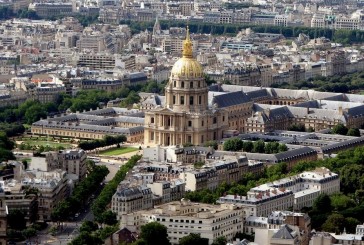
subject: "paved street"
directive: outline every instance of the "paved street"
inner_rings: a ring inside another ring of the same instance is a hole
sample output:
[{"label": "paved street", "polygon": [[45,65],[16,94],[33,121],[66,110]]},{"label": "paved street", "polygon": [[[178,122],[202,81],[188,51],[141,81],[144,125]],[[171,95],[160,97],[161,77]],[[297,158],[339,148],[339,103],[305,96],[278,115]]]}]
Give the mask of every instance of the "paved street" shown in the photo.
[{"label": "paved street", "polygon": [[[55,236],[50,235],[49,229],[54,225],[50,223],[48,229],[39,233],[38,236],[33,238],[26,242],[21,242],[16,244],[27,244],[31,245],[38,244],[61,245],[66,245],[75,237],[79,234],[79,228],[83,221],[87,220],[91,221],[95,220],[89,206],[86,211],[80,213],[80,216],[72,222],[64,222],[62,230],[57,232]],[[105,182],[110,181],[115,175],[121,166],[127,162],[127,160],[118,160],[112,157],[106,157],[100,156],[100,162],[96,163],[96,165],[104,165],[109,169],[110,173],[106,177]],[[128,159],[132,156],[136,154],[141,154],[141,151],[136,151],[117,156]],[[18,152],[21,154],[20,157],[29,157],[27,152]]]}]

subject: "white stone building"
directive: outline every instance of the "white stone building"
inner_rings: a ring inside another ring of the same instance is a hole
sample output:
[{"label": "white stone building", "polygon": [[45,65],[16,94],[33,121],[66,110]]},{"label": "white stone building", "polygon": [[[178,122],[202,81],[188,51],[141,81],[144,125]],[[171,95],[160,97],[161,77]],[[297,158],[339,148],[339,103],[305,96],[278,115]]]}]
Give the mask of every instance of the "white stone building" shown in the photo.
[{"label": "white stone building", "polygon": [[147,223],[156,221],[167,227],[168,238],[172,245],[178,244],[181,238],[190,234],[191,233],[196,233],[200,234],[202,238],[208,238],[210,245],[217,237],[224,236],[228,241],[232,241],[236,233],[242,231],[243,227],[243,223],[242,210],[233,205],[225,204],[221,206],[197,203],[193,203],[182,199],[183,200],[157,206],[154,209],[136,212],[127,214],[125,218],[121,222],[121,227],[125,227],[139,231],[141,226]]}]

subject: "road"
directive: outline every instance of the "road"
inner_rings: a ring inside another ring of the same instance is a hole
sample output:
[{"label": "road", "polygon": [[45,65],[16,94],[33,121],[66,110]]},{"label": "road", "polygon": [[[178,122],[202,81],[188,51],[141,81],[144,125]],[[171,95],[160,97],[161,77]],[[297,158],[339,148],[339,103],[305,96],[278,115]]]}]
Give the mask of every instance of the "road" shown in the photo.
[{"label": "road", "polygon": [[[83,221],[90,220],[88,221],[93,221],[94,217],[89,205],[85,211],[80,213],[79,217],[75,218],[75,220],[70,222],[64,222],[62,225],[63,229],[54,236],[50,235],[48,230],[41,232],[35,237],[34,237],[27,242],[16,243],[19,244],[26,244],[33,245],[37,244],[60,245],[66,245],[74,238],[79,234],[79,228]],[[102,165],[106,166],[109,170],[109,174],[106,176],[105,181],[106,183],[110,181],[115,175],[121,166],[127,162],[113,159],[109,159],[101,157],[101,161],[95,164],[98,165]],[[141,152],[133,152],[128,154],[124,154],[121,156],[129,158],[134,155]],[[19,157],[29,157],[28,153],[22,152],[19,154],[23,154]],[[49,228],[54,225],[50,224]]]}]

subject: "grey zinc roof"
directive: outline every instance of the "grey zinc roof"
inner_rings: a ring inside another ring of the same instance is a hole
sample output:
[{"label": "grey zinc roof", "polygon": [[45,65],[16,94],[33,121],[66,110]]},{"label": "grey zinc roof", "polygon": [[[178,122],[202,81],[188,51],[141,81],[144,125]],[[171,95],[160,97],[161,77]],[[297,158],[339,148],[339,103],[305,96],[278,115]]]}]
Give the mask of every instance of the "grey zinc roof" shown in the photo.
[{"label": "grey zinc roof", "polygon": [[238,92],[234,92],[223,94],[217,95],[212,98],[212,104],[217,104],[219,108],[222,108],[237,105],[244,103],[246,103],[251,102],[251,101],[248,96],[244,93],[240,91],[236,91]]},{"label": "grey zinc roof", "polygon": [[266,89],[260,89],[262,90],[258,90],[246,92],[246,95],[252,100],[258,99],[261,98],[270,97],[270,93],[269,95]]},{"label": "grey zinc roof", "polygon": [[285,224],[286,225],[284,225],[271,237],[274,239],[294,239],[294,236],[291,234],[294,232],[289,226]]},{"label": "grey zinc roof", "polygon": [[116,193],[118,196],[127,197],[138,195],[142,195],[142,194],[138,187],[128,187],[130,188],[126,188],[116,192]]},{"label": "grey zinc roof", "polygon": [[363,144],[364,142],[364,136],[360,137],[359,137],[352,139],[335,143],[331,144],[321,147],[323,153],[330,150],[338,149],[343,146],[347,146],[357,144]]},{"label": "grey zinc roof", "polygon": [[108,126],[101,126],[97,125],[81,124],[74,123],[68,124],[69,123],[59,124],[50,122],[46,120],[41,120],[34,123],[33,124],[33,125],[38,126],[42,126],[48,128],[61,128],[71,130],[83,131],[88,132],[92,132],[96,133],[99,132],[113,134],[121,134],[130,135],[138,132],[142,132],[145,128],[143,126],[139,126],[130,128],[112,127]]}]

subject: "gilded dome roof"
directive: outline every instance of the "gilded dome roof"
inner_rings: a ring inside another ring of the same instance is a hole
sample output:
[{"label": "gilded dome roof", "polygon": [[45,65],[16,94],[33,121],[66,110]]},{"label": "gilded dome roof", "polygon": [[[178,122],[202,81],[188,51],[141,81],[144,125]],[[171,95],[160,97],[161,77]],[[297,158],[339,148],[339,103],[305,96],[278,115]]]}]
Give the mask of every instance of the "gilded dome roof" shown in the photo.
[{"label": "gilded dome roof", "polygon": [[175,63],[171,71],[172,77],[175,76],[181,76],[195,78],[202,77],[203,75],[203,71],[202,67],[198,61],[192,58],[188,58],[182,57]]},{"label": "gilded dome roof", "polygon": [[182,53],[183,55],[174,65],[171,71],[171,76],[181,76],[189,78],[198,78],[203,76],[203,69],[201,65],[197,60],[193,58],[192,43],[190,39],[189,30],[187,27],[187,33],[186,38],[183,43],[183,49]]}]

